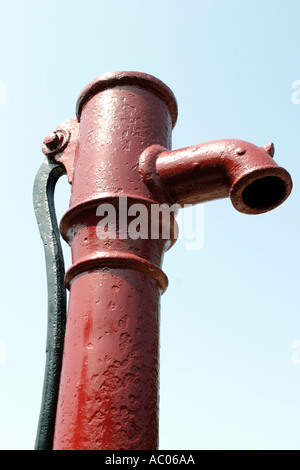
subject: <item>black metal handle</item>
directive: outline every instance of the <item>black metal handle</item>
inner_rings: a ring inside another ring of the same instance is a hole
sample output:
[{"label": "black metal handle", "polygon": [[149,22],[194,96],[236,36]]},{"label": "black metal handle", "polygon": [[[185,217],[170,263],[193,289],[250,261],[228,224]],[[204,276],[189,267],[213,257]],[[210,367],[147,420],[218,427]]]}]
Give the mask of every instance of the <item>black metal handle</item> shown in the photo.
[{"label": "black metal handle", "polygon": [[62,361],[66,315],[66,290],[64,282],[64,260],[60,240],[60,235],[57,223],[54,200],[54,194],[56,183],[61,176],[66,173],[64,168],[58,164],[51,161],[46,157],[37,174],[34,182],[33,197],[34,208],[38,225],[44,248],[47,275],[48,297],[48,321],[46,351],[46,360],[42,400],[37,433],[35,446],[35,450],[52,450],[59,385]]}]

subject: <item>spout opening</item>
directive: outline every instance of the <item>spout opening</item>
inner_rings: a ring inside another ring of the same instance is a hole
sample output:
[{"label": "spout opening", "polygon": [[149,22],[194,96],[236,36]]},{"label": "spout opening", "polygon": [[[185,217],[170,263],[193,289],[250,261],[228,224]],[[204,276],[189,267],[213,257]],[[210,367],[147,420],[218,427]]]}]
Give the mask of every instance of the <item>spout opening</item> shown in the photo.
[{"label": "spout opening", "polygon": [[277,207],[285,201],[291,192],[292,186],[292,181],[288,172],[284,169],[280,167],[275,168],[258,170],[246,175],[233,185],[230,195],[232,203],[237,210],[243,213],[250,214],[258,214],[267,212]]},{"label": "spout opening", "polygon": [[286,185],[284,181],[280,178],[276,176],[268,176],[255,180],[251,183],[243,190],[242,195],[243,201],[248,207],[256,209],[268,210],[281,203],[285,199],[286,189]]}]

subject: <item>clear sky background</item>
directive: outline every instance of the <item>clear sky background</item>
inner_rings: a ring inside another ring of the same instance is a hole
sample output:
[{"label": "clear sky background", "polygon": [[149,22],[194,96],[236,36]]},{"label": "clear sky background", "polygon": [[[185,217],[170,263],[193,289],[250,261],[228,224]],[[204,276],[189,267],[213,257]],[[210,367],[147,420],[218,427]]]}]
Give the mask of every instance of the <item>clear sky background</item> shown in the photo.
[{"label": "clear sky background", "polygon": [[[0,7],[0,151],[2,174],[1,182],[0,305],[0,449],[33,449],[41,401],[45,359],[47,292],[43,249],[32,206],[32,188],[35,175],[43,159],[41,145],[44,137],[60,123],[74,116],[77,97],[84,86],[104,72],[130,70],[150,73],[165,82],[173,91],[178,101],[179,115],[173,134],[173,149],[222,138],[238,138],[262,146],[273,140],[275,147],[275,160],[292,174],[294,185],[292,195],[284,204],[270,213],[258,216],[243,215],[234,210],[229,200],[215,201],[204,205],[204,243],[199,251],[188,251],[183,238],[165,255],[164,270],[169,278],[169,288],[162,298],[161,327],[160,449],[300,449],[300,279],[299,219],[300,197],[300,104],[293,103],[293,83],[300,78],[300,2],[296,0],[153,0],[149,2],[133,0],[71,0],[0,0]],[[57,206],[59,219],[67,207],[70,188],[63,177],[57,189]],[[66,265],[70,264],[69,247],[65,247]]]}]

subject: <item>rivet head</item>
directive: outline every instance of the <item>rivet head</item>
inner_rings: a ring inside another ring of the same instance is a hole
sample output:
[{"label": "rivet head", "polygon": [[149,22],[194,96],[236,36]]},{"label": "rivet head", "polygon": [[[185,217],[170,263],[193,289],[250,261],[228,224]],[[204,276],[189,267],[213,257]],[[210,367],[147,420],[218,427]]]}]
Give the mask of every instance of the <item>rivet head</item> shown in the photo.
[{"label": "rivet head", "polygon": [[239,155],[244,155],[246,153],[246,149],[242,148],[237,148],[236,150],[236,154]]},{"label": "rivet head", "polygon": [[60,129],[50,133],[50,134],[46,136],[43,142],[42,149],[43,153],[49,157],[55,155],[61,151],[65,148],[69,140],[69,132],[64,129]]}]

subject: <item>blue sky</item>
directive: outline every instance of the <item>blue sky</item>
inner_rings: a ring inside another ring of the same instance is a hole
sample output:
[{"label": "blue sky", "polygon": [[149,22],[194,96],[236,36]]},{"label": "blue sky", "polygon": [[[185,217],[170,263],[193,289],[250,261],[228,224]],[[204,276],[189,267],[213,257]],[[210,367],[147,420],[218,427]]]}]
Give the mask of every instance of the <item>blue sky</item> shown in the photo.
[{"label": "blue sky", "polygon": [[[275,146],[275,160],[292,174],[294,185],[292,195],[283,205],[268,214],[250,217],[236,212],[228,199],[204,204],[204,242],[200,251],[187,251],[183,238],[165,255],[164,270],[169,278],[169,288],[162,298],[161,329],[160,449],[300,449],[300,366],[294,341],[300,340],[300,314],[299,307],[300,265],[299,234],[300,105],[292,102],[293,82],[300,79],[300,3],[295,0],[200,0],[143,2],[134,0],[38,1],[0,0],[0,27],[0,150],[2,165],[1,200],[2,228],[1,232],[0,381],[0,449],[33,449],[42,393],[45,354],[47,290],[43,251],[32,207],[32,188],[35,175],[43,159],[41,145],[44,137],[60,123],[74,116],[77,97],[84,86],[97,76],[110,71],[133,70],[149,73],[164,81],[173,91],[178,101],[179,115],[173,134],[173,149],[221,138],[238,138],[262,146],[273,140]],[[69,186],[63,178],[57,188],[57,208],[59,219],[68,206]],[[69,250],[65,246],[66,266],[70,263]]]}]

